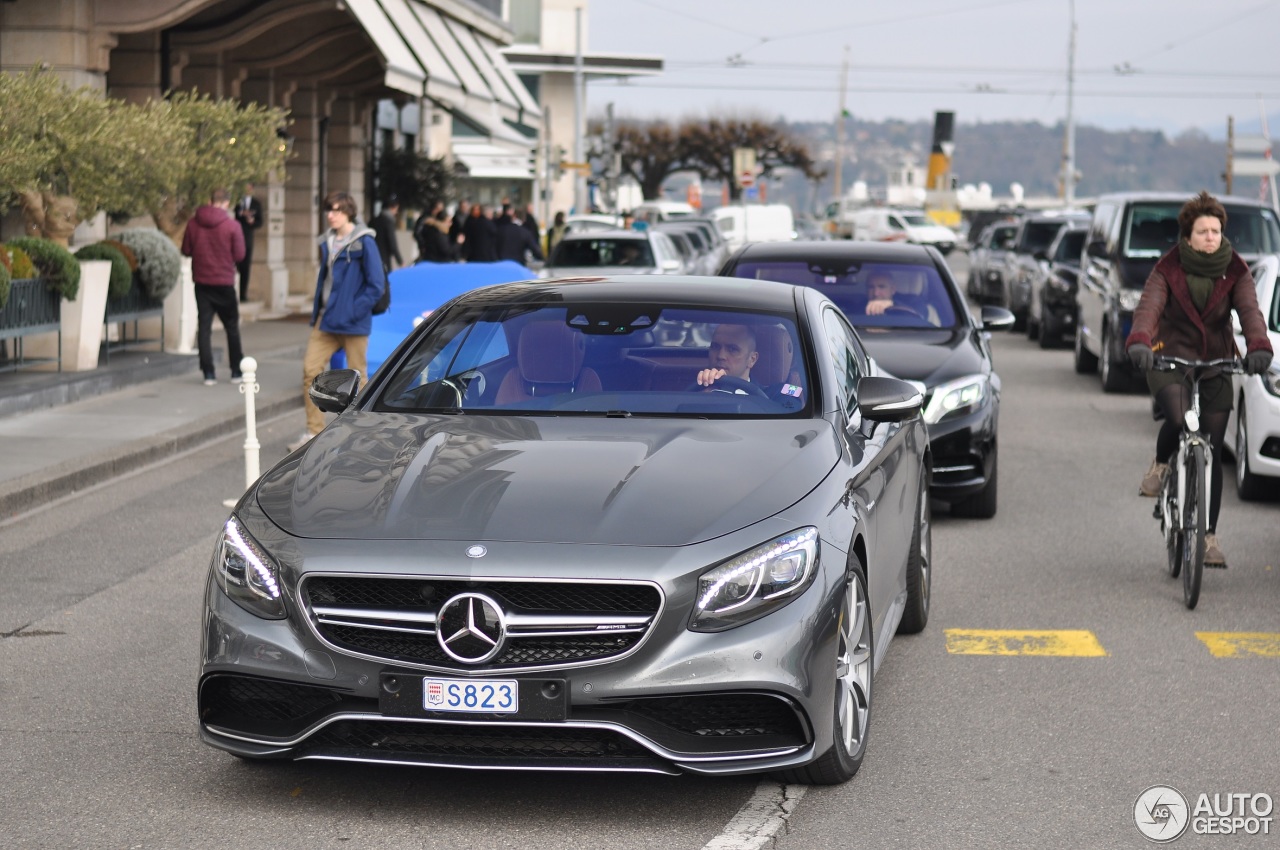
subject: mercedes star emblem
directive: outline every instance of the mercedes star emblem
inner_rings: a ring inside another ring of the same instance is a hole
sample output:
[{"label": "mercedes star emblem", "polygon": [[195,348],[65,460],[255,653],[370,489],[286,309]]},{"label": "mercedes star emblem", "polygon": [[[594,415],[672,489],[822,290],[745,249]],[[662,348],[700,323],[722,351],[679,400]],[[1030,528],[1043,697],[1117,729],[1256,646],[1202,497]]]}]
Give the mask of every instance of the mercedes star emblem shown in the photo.
[{"label": "mercedes star emblem", "polygon": [[490,597],[477,593],[462,593],[454,596],[444,603],[438,613],[436,628],[437,640],[446,654],[457,661],[468,664],[481,664],[497,656],[502,649],[506,639],[506,625],[500,605]]},{"label": "mercedes star emblem", "polygon": [[487,553],[487,549],[485,546],[477,544],[467,548],[466,553],[467,557],[475,559],[484,557]]}]

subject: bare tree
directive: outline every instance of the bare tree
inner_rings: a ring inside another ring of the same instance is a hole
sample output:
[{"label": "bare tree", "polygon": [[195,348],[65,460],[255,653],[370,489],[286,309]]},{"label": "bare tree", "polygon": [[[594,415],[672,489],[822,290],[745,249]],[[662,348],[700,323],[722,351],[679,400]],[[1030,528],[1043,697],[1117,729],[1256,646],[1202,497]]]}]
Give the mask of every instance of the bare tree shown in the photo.
[{"label": "bare tree", "polygon": [[703,179],[726,182],[729,186],[731,198],[737,198],[740,192],[734,171],[734,151],[737,147],[754,149],[760,178],[767,178],[780,168],[790,167],[800,169],[810,181],[818,179],[825,173],[817,167],[806,146],[792,137],[781,123],[771,124],[759,119],[711,118],[704,122],[687,122],[681,129],[679,149],[685,153],[689,165],[697,171]]}]

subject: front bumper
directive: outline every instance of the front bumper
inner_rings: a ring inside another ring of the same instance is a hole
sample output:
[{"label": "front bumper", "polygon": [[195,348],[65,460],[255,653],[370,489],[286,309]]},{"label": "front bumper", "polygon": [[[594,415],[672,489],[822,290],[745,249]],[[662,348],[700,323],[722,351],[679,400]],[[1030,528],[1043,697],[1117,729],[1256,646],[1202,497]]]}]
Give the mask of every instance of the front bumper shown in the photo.
[{"label": "front bumper", "polygon": [[[246,758],[372,762],[475,769],[517,769],[725,774],[775,770],[804,764],[830,747],[835,686],[831,671],[844,554],[824,543],[819,578],[788,605],[756,621],[719,633],[695,633],[686,628],[692,598],[668,595],[645,640],[620,658],[586,664],[563,663],[513,671],[489,671],[487,677],[518,680],[523,693],[563,693],[562,718],[425,712],[420,705],[395,709],[385,693],[387,676],[445,678],[449,673],[341,651],[319,638],[312,613],[288,596],[289,619],[263,620],[238,607],[211,581],[207,588],[198,701],[202,741]],[[540,561],[539,546],[524,546],[529,562]],[[454,674],[469,682],[480,673]]]},{"label": "front bumper", "polygon": [[983,491],[987,486],[994,471],[996,451],[997,405],[990,402],[971,414],[928,425],[932,458],[931,497],[950,503],[967,498]]}]

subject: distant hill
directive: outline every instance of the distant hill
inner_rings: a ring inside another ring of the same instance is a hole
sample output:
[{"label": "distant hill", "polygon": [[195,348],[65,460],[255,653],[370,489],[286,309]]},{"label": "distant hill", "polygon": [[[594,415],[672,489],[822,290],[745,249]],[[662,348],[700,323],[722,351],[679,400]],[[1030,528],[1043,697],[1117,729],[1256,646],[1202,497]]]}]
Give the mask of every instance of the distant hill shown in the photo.
[{"label": "distant hill", "polygon": [[[1086,197],[1112,191],[1149,189],[1193,192],[1204,188],[1217,193],[1224,191],[1225,140],[1215,140],[1200,131],[1189,131],[1171,139],[1160,131],[1109,131],[1090,126],[1076,127],[1077,196]],[[1028,196],[1056,194],[1063,151],[1063,125],[1049,126],[1034,122],[957,123],[952,170],[960,185],[988,183],[996,195],[1008,195],[1010,184],[1020,182]],[[846,188],[859,179],[874,191],[887,185],[888,173],[908,160],[926,166],[932,135],[932,121],[869,122],[850,120],[846,132],[846,153],[842,177]],[[831,123],[795,122],[788,128],[808,145],[811,153],[828,175],[816,188],[797,174],[784,177],[769,199],[790,202],[799,209],[815,209],[832,196],[836,128]]]}]

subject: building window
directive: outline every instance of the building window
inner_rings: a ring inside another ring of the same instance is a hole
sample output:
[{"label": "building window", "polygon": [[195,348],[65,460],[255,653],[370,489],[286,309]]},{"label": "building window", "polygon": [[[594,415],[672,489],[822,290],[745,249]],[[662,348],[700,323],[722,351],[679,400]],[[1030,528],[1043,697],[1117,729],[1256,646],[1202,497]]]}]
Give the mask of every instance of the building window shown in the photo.
[{"label": "building window", "polygon": [[542,4],[541,0],[509,0],[508,10],[510,19],[508,23],[514,34],[514,43],[537,45],[541,43],[541,20]]}]

